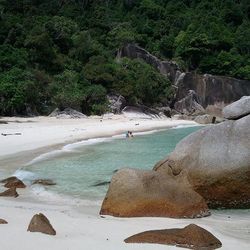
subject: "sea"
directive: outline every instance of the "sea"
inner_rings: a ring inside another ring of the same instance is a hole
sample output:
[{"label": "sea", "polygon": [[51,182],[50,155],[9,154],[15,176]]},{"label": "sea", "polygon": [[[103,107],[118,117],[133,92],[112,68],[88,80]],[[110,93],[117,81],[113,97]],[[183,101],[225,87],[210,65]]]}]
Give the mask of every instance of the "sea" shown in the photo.
[{"label": "sea", "polygon": [[[14,175],[25,182],[38,195],[43,196],[48,195],[52,196],[69,197],[76,199],[91,201],[99,201],[104,198],[108,188],[108,185],[114,173],[121,168],[133,168],[150,170],[160,160],[164,158],[172,151],[180,140],[190,134],[202,128],[201,126],[178,126],[173,128],[158,131],[154,131],[135,133],[133,138],[128,138],[123,134],[107,138],[98,138],[86,140],[66,145],[61,149],[46,153],[37,157],[17,170]],[[52,186],[31,185],[35,179],[51,179],[57,184]]]}]

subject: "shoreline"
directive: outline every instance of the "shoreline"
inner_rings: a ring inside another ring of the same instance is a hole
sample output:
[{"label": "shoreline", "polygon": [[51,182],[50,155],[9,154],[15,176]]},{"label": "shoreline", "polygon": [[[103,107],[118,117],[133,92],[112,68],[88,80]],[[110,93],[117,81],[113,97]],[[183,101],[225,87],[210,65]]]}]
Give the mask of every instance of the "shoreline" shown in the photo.
[{"label": "shoreline", "polygon": [[[0,124],[0,130],[2,134],[4,131],[8,133],[14,133],[15,130],[21,131],[22,135],[18,136],[1,136],[0,141],[0,154],[0,168],[16,170],[40,155],[55,150],[60,150],[63,146],[90,139],[110,137],[123,134],[128,130],[132,130],[134,132],[145,132],[155,130],[167,129],[182,125],[190,125],[197,126],[198,124],[192,121],[182,120],[176,120],[169,118],[157,119],[159,118],[147,119],[134,118],[134,119],[125,117],[121,115],[114,115],[112,119],[102,119],[101,124],[100,121],[101,117],[78,119],[59,119],[47,117],[24,118],[10,117],[3,118],[9,124]],[[64,125],[68,126],[63,130],[55,133],[55,136],[51,136],[51,131],[46,131],[47,130],[55,129]],[[45,133],[38,134],[38,129],[44,129]],[[27,130],[33,131],[32,136],[27,135]],[[28,124],[30,126],[24,126]]]},{"label": "shoreline", "polygon": [[[176,247],[156,244],[127,244],[122,241],[132,235],[143,231],[156,229],[179,228],[194,223],[205,228],[221,240],[223,245],[221,249],[230,250],[238,249],[247,250],[250,244],[249,234],[250,230],[250,209],[243,214],[240,210],[234,211],[227,210],[213,211],[211,216],[198,219],[180,219],[143,217],[139,218],[119,218],[99,215],[100,202],[86,204],[79,202],[72,197],[64,200],[58,200],[54,195],[49,198],[37,195],[29,188],[26,189],[18,189],[19,198],[8,198],[0,197],[0,218],[7,220],[9,224],[0,226],[0,232],[4,239],[1,250],[11,250],[19,247],[21,241],[23,249],[28,250],[34,249],[41,250],[45,249],[62,250],[72,249],[77,250],[118,250],[151,250],[176,249]],[[21,162],[27,163],[29,158],[33,159],[37,156],[52,150],[62,149],[66,145],[84,140],[103,137],[109,137],[121,134],[130,129],[135,133],[139,132],[165,129],[169,129],[181,125],[198,125],[191,121],[164,119],[158,119],[148,120],[119,117],[112,120],[108,119],[101,122],[97,119],[60,120],[41,118],[42,126],[39,121],[28,123],[28,130],[41,131],[37,136],[31,131],[32,136],[26,134],[27,123],[12,123],[9,130],[22,129],[25,141],[21,140],[15,145],[10,144],[16,137],[5,137],[5,143],[0,141],[0,147],[6,145],[5,153],[12,147],[16,150],[24,148],[33,141],[33,145],[28,145],[30,149],[25,151],[20,151],[14,154],[7,155],[0,151],[0,168],[15,170],[17,166],[21,166]],[[32,216],[37,213],[44,213],[48,218],[57,232],[57,236],[50,236],[39,233],[31,233],[26,231]],[[46,130],[58,128],[58,123],[66,123],[67,130],[56,131],[53,138],[48,137]],[[36,148],[37,145],[43,144],[45,139],[47,146]],[[73,138],[66,133],[74,129]],[[42,143],[38,140],[42,137]],[[12,240],[15,234],[15,241]]]}]

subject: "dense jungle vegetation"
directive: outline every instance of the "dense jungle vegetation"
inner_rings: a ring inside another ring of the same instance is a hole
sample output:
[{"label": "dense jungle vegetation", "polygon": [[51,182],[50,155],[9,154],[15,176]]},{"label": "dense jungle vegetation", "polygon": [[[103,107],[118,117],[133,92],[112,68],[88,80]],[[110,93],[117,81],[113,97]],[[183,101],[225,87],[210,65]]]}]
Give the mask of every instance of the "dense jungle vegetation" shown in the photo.
[{"label": "dense jungle vegetation", "polygon": [[250,80],[250,0],[245,0],[0,0],[0,115],[26,114],[30,112],[42,114],[47,114],[55,107],[71,107],[88,114],[100,114],[106,110],[106,93],[118,93],[124,96],[130,104],[141,103],[152,106],[166,102],[171,93],[170,82],[153,68],[139,60],[132,60],[125,58],[118,62],[115,58],[118,49],[127,43],[135,42],[160,58],[175,60],[184,70],[231,76]]}]

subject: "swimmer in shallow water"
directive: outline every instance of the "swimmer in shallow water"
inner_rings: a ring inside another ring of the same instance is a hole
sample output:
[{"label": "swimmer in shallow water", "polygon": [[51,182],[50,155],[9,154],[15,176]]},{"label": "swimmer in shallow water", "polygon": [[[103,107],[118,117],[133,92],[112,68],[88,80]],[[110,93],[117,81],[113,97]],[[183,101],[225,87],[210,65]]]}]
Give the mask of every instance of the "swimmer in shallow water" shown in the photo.
[{"label": "swimmer in shallow water", "polygon": [[130,132],[131,131],[127,131],[126,136],[126,138],[129,138]]},{"label": "swimmer in shallow water", "polygon": [[131,131],[127,131],[126,136],[126,138],[130,138],[134,137],[132,132]]}]

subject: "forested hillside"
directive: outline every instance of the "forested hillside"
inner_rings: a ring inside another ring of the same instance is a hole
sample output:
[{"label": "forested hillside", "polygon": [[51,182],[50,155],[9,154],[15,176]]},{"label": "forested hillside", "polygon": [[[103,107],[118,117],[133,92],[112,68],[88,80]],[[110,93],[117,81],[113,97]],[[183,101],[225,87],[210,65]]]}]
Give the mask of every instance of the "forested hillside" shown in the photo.
[{"label": "forested hillside", "polygon": [[0,0],[0,115],[26,114],[30,112],[42,114],[47,114],[55,107],[71,107],[88,114],[99,114],[106,111],[106,93],[118,93],[124,96],[130,104],[141,103],[152,106],[167,103],[172,92],[169,81],[149,65],[139,60],[132,60],[125,58],[118,61],[115,59],[118,49],[128,42],[135,42],[160,58],[175,60],[183,70],[231,76],[250,80],[250,0],[244,0],[68,0]]}]

